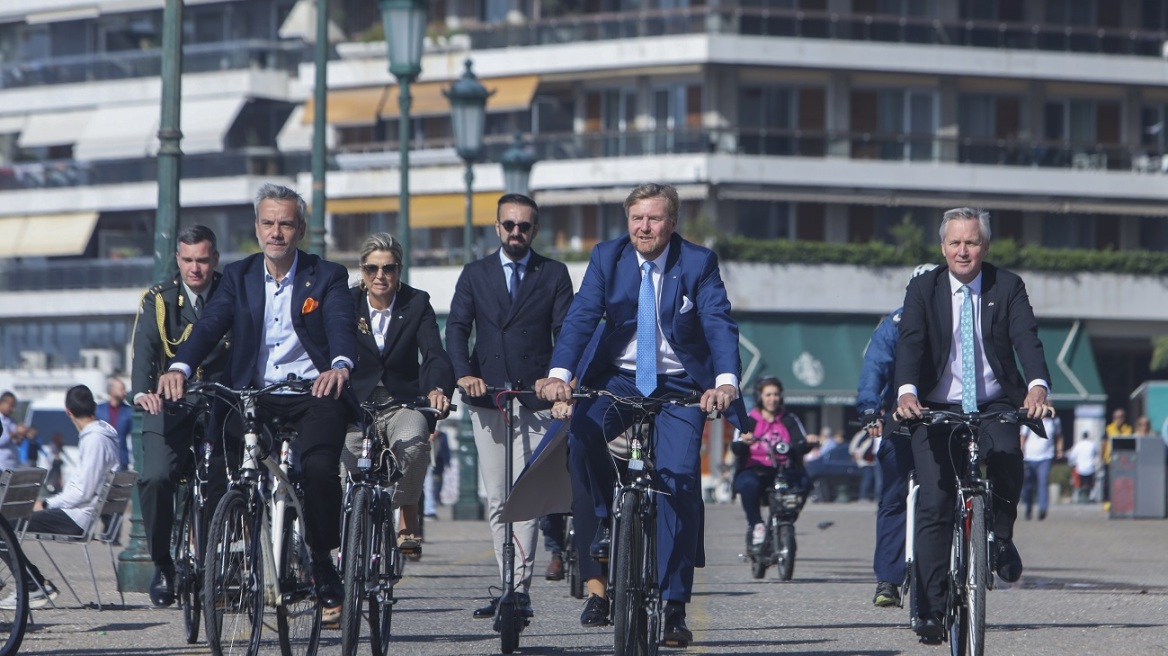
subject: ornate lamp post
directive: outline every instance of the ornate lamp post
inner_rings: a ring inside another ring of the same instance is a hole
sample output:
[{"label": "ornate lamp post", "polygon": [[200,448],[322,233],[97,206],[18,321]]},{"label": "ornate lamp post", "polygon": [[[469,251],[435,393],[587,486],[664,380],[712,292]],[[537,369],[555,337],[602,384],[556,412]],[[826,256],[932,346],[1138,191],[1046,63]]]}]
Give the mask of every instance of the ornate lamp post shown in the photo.
[{"label": "ornate lamp post", "polygon": [[472,71],[472,61],[468,58],[465,62],[465,73],[449,89],[442,91],[452,105],[452,125],[456,151],[465,164],[466,201],[465,206],[464,249],[464,264],[473,261],[473,163],[482,157],[485,122],[485,107],[488,97],[494,92],[489,92],[479,81]]},{"label": "ornate lamp post", "polygon": [[530,197],[529,187],[530,173],[538,158],[526,151],[520,131],[515,131],[513,138],[513,144],[500,156],[504,174],[504,185],[506,193],[517,193]]},{"label": "ornate lamp post", "polygon": [[404,257],[402,264],[401,279],[407,283],[410,257],[409,197],[410,101],[409,85],[420,73],[423,44],[427,23],[427,0],[379,0],[378,4],[382,15],[388,50],[389,71],[397,79],[400,90],[399,105],[400,109],[399,118],[400,182],[398,236],[402,244]]}]

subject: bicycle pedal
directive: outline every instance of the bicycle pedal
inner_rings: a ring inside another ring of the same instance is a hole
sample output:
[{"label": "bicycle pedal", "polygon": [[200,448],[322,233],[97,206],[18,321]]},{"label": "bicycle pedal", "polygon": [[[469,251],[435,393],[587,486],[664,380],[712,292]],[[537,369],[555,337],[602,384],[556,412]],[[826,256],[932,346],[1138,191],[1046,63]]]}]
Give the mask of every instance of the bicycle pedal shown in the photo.
[{"label": "bicycle pedal", "polygon": [[919,637],[919,643],[925,645],[934,646],[942,644],[945,641],[939,637],[934,638],[926,637]]},{"label": "bicycle pedal", "polygon": [[688,647],[688,641],[682,640],[662,640],[661,644],[663,647],[670,648],[684,649]]}]

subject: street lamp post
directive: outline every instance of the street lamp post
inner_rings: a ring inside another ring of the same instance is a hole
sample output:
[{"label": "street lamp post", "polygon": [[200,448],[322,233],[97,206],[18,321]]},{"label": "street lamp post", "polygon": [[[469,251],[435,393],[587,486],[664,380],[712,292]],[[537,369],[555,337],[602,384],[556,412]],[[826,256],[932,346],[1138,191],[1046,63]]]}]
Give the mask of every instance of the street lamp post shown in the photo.
[{"label": "street lamp post", "polygon": [[525,149],[521,133],[516,131],[513,137],[513,144],[501,155],[501,162],[503,170],[505,192],[522,194],[530,197],[529,186],[530,175],[537,158]]},{"label": "street lamp post", "polygon": [[464,249],[464,265],[473,261],[473,165],[482,155],[485,121],[485,107],[488,97],[494,92],[489,92],[478,80],[472,70],[472,61],[468,58],[465,62],[465,73],[448,89],[442,91],[452,105],[452,125],[456,151],[465,164],[466,201],[465,206]]},{"label": "street lamp post", "polygon": [[389,71],[397,80],[400,88],[399,109],[400,182],[398,236],[403,249],[401,280],[407,283],[410,258],[409,191],[410,106],[411,98],[408,85],[420,75],[423,44],[427,22],[427,0],[379,0],[378,4],[382,15],[389,60]]}]

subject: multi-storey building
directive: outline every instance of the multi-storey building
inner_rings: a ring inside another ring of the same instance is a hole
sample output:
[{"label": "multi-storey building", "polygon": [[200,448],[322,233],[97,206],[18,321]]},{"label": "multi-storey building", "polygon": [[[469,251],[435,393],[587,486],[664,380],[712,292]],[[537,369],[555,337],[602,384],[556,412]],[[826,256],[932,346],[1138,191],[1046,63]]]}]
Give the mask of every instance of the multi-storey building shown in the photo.
[{"label": "multi-storey building", "polygon": [[[542,209],[541,250],[569,257],[625,230],[621,202],[631,186],[647,179],[675,184],[683,197],[682,234],[832,242],[892,241],[895,228],[907,219],[933,241],[943,209],[972,204],[991,210],[995,239],[1057,248],[1168,250],[1165,123],[1168,119],[1168,8],[1158,0],[796,0],[656,1],[450,0],[432,3],[430,32],[420,78],[413,84],[410,203],[415,283],[431,291],[442,313],[461,259],[465,190],[443,91],[462,73],[466,58],[489,90],[485,162],[477,163],[472,207],[479,253],[491,246],[494,200],[503,188],[498,156],[518,130],[539,158],[530,185]],[[161,0],[129,3],[13,0],[0,11],[0,133],[0,220],[26,229],[0,262],[0,367],[48,354],[49,364],[76,364],[82,348],[119,348],[126,338],[138,289],[146,284],[153,215]],[[225,251],[251,248],[250,195],[261,179],[281,178],[309,190],[313,72],[301,41],[278,37],[295,31],[293,0],[187,3],[182,221],[205,222],[225,236]],[[899,305],[908,269],[836,265],[762,265],[727,262],[725,276],[742,323],[748,377],[769,370],[787,382],[788,400],[826,409],[810,423],[840,425],[854,391],[862,349],[879,316]],[[327,222],[330,257],[351,263],[361,238],[371,230],[398,229],[398,96],[374,3],[339,2],[334,57],[329,65]],[[1125,404],[1130,390],[1149,376],[1150,338],[1168,330],[1168,291],[1151,275],[1026,273],[1062,405]],[[43,303],[47,290],[62,302]]]}]

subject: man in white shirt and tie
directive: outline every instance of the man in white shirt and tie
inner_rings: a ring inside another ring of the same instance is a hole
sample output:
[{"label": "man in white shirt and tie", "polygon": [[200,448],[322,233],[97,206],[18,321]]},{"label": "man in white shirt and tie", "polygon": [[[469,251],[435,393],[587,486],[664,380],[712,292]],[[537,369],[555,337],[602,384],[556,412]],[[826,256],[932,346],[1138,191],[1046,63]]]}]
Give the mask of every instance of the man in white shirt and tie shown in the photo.
[{"label": "man in white shirt and tie", "polygon": [[[1044,417],[1054,412],[1048,402],[1050,377],[1025,286],[1019,276],[984,262],[991,236],[988,212],[961,207],[945,212],[939,232],[946,265],[910,280],[899,327],[894,380],[898,396],[897,418],[916,417],[926,408],[967,412],[984,412],[1025,408],[1030,418]],[[954,451],[950,427],[918,427],[912,434],[912,452],[921,493],[918,499],[915,544],[917,617],[913,627],[924,641],[939,641],[944,634],[943,614],[955,492],[954,462],[963,461]],[[1012,539],[1023,476],[1023,466],[1018,426],[994,422],[987,426],[980,446],[993,488],[997,572],[1005,582],[1015,582],[1022,573],[1022,561]],[[1015,354],[1023,369],[1022,373],[1015,363]]]}]

